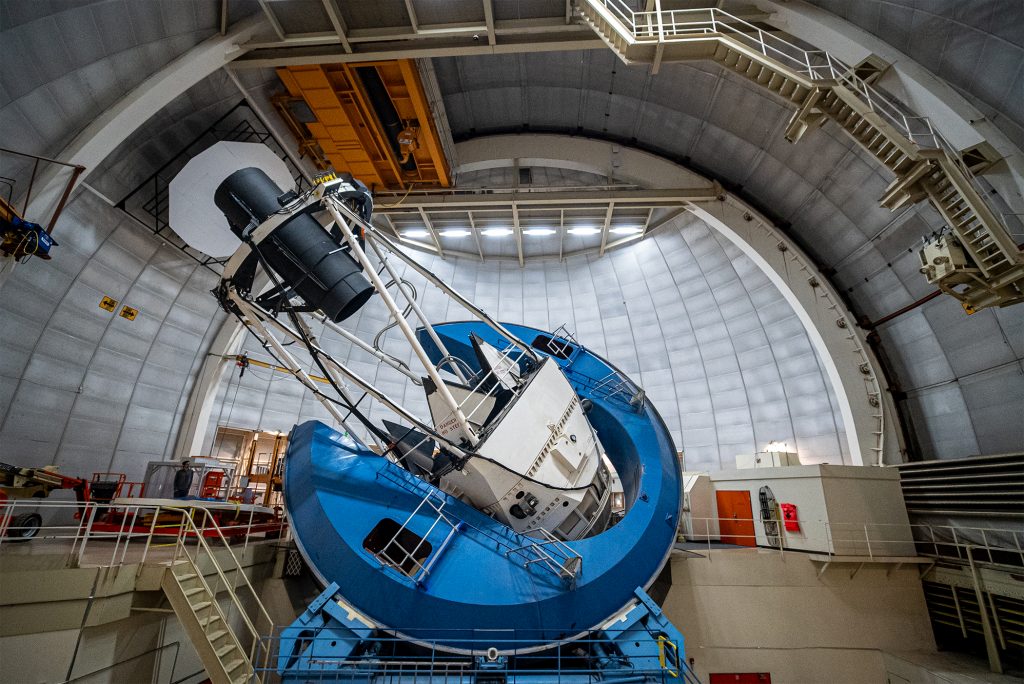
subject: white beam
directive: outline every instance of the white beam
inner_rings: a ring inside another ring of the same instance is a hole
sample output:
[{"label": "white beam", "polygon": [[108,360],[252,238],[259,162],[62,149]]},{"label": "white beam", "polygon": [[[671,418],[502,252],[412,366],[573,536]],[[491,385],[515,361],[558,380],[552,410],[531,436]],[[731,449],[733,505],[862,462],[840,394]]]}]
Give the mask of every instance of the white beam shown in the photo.
[{"label": "white beam", "polygon": [[472,211],[467,211],[471,229],[481,262],[484,258],[484,255],[480,238],[479,231],[476,225]]},{"label": "white beam", "polygon": [[278,19],[274,13],[270,5],[268,0],[258,0],[260,6],[267,19],[274,31],[278,36],[281,41],[285,41],[288,37]]},{"label": "white beam", "polygon": [[599,252],[599,256],[603,256],[606,250],[611,220],[615,205],[614,201],[608,203],[601,234],[601,244]]},{"label": "white beam", "polygon": [[416,33],[418,32],[418,22],[415,10],[413,5],[412,0],[405,0],[405,4],[413,32]]},{"label": "white beam", "polygon": [[523,239],[517,204],[513,201],[512,206],[513,226],[514,236],[516,241],[518,261],[521,268],[524,266]]},{"label": "white beam", "polygon": [[441,245],[438,234],[429,218],[429,217],[425,211],[421,209],[419,213],[423,221],[425,226],[429,232],[433,242],[436,247],[438,254],[443,258],[445,258],[444,251]]},{"label": "white beam", "polygon": [[323,0],[324,7],[335,31],[345,51],[349,54],[353,52],[351,44],[347,36],[347,27],[343,18],[340,8],[337,4],[337,0]]},{"label": "white beam", "polygon": [[418,213],[421,208],[433,213],[460,212],[467,209],[500,208],[510,209],[513,204],[523,207],[605,208],[612,201],[621,208],[674,207],[686,202],[713,199],[721,192],[713,183],[705,182],[693,187],[679,188],[567,191],[558,190],[523,193],[512,191],[488,193],[465,192],[454,195],[450,189],[412,194],[405,198],[400,206],[388,207],[375,207],[375,211],[393,214]]},{"label": "white beam", "polygon": [[[346,53],[338,43],[338,38],[333,32],[305,38],[293,36],[286,43],[255,41],[246,46],[252,52],[234,63],[240,68],[269,68],[317,64],[360,62],[395,59],[510,54],[537,52],[607,49],[607,45],[588,28],[584,31],[576,24],[566,26],[559,24],[562,30],[536,29],[522,31],[510,30],[507,34],[515,39],[492,45],[475,42],[470,46],[463,37],[479,32],[466,30],[448,40],[441,36],[426,40],[422,27],[419,34],[396,38],[391,43],[374,40],[373,44],[360,50],[355,47],[357,43],[371,41],[355,34],[355,30],[349,30],[348,39],[353,45],[353,53]],[[504,35],[500,25],[495,28],[496,35]]]},{"label": "white beam", "polygon": [[495,23],[493,13],[493,6],[491,0],[483,0],[483,5],[486,28],[488,39],[488,44],[492,46],[496,44]]},{"label": "white beam", "polygon": [[559,262],[561,262],[563,258],[564,250],[565,224],[564,217],[564,210],[560,210],[559,225]]}]

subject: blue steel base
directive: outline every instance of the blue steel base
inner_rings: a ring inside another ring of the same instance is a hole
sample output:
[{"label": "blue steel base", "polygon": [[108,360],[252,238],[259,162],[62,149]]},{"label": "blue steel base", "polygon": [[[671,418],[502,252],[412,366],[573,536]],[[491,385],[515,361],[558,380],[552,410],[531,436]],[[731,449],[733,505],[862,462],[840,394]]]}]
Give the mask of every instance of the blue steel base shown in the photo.
[{"label": "blue steel base", "polygon": [[[487,654],[490,641],[482,633],[472,655],[453,654],[445,649],[444,628],[439,626],[437,640],[429,644],[413,644],[367,626],[339,603],[338,584],[332,583],[280,637],[277,666],[282,682],[344,682],[374,684],[537,684],[546,683],[579,684],[603,681],[611,684],[697,681],[686,664],[682,636],[643,590],[636,589],[636,605],[588,636],[540,651]],[[505,645],[516,640],[503,633],[499,640]],[[466,643],[463,635],[458,643]]]}]

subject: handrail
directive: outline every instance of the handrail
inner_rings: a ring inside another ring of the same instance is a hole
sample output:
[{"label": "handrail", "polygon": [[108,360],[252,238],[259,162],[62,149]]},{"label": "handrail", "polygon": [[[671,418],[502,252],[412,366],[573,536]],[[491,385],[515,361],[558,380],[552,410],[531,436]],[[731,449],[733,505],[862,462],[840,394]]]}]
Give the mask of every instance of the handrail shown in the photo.
[{"label": "handrail", "polygon": [[[758,53],[745,55],[752,60],[775,60],[782,76],[791,81],[804,80],[803,87],[832,92],[842,103],[846,92],[867,108],[867,112],[880,117],[878,122],[867,121],[872,127],[891,126],[896,134],[881,133],[891,142],[902,148],[906,158],[915,160],[930,159],[929,151],[940,152],[940,158],[932,162],[956,189],[956,193],[970,204],[978,201],[987,208],[988,189],[983,185],[955,146],[934,126],[929,118],[913,114],[906,104],[862,79],[851,66],[824,50],[808,49],[769,33],[724,10],[717,8],[634,11],[622,0],[585,0],[609,28],[628,43],[622,50],[624,57],[629,45],[656,42],[660,50],[666,43],[690,41],[701,37],[717,39],[728,48],[739,53],[753,49]],[[1011,237],[1006,219],[989,210],[982,223],[1009,265],[1024,263],[1024,256]],[[962,175],[966,183],[956,181]],[[659,51],[653,59],[661,59]]]},{"label": "handrail", "polygon": [[[857,76],[853,68],[824,50],[808,50],[766,31],[718,7],[635,12],[622,0],[584,0],[591,5],[602,8],[626,30],[634,43],[654,41],[664,43],[717,34],[756,49],[764,56],[775,60],[813,81],[832,82],[844,86],[871,110],[896,127],[913,145],[921,140],[925,147],[943,150],[978,192],[984,193],[972,171],[965,164],[958,151],[933,125],[928,117],[915,115],[902,104]],[[657,21],[650,20],[657,15]]]},{"label": "handrail", "polygon": [[[179,510],[182,514],[182,522],[177,540],[175,560],[180,557],[179,552],[184,554],[205,586],[209,590],[199,566],[199,547],[205,550],[220,580],[224,583],[225,588],[248,629],[253,641],[250,649],[249,660],[252,666],[256,645],[260,638],[260,633],[253,624],[235,591],[239,575],[251,593],[259,615],[266,621],[269,630],[274,624],[262,603],[259,596],[216,522],[207,509],[200,509],[204,517],[204,525],[201,530],[196,524],[194,517],[197,508],[178,508],[166,507],[170,510]],[[229,583],[203,532],[212,528],[227,550],[234,564],[235,584]],[[197,551],[195,559],[188,552],[188,538],[186,532],[193,532],[197,541]],[[212,604],[216,605],[216,593],[211,591]],[[227,625],[226,616],[221,615]]]}]

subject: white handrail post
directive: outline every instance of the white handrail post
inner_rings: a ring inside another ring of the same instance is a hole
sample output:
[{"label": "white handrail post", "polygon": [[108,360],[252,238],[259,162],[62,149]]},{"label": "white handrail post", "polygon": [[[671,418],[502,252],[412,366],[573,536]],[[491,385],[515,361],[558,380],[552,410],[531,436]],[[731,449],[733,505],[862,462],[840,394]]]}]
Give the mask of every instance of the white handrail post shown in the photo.
[{"label": "white handrail post", "polygon": [[665,42],[664,24],[663,19],[661,5],[661,0],[655,0],[655,9],[657,14],[658,28],[659,42],[661,43]]},{"label": "white handrail post", "polygon": [[4,515],[2,521],[0,524],[0,543],[1,545],[9,529],[10,521],[13,516],[13,509],[17,502],[16,500],[8,500],[4,502]]},{"label": "white handrail post", "polygon": [[137,520],[140,506],[132,506],[133,509],[132,522],[128,529],[122,551],[121,558],[118,564],[118,567],[123,566],[129,546]]},{"label": "white handrail post", "polygon": [[159,520],[160,510],[160,506],[157,506],[153,515],[153,517],[142,556],[139,565],[138,573],[141,573],[147,559],[150,547],[157,522]]},{"label": "white handrail post", "polygon": [[77,566],[81,567],[82,560],[89,538],[91,534],[96,512],[99,508],[95,505],[91,508],[89,517],[83,536],[81,544],[79,548],[77,559]]}]

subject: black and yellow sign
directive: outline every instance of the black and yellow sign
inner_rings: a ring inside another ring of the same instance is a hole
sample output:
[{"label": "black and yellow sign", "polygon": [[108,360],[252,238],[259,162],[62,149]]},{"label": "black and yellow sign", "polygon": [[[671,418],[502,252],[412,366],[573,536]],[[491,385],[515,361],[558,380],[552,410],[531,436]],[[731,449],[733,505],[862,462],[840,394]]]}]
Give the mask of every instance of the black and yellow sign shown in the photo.
[{"label": "black and yellow sign", "polygon": [[335,171],[330,170],[319,173],[315,176],[313,180],[313,184],[317,185],[329,182],[337,179],[337,175]]},{"label": "black and yellow sign", "polygon": [[128,320],[134,320],[138,314],[138,310],[134,308],[130,307],[126,305],[121,309],[120,316]]},{"label": "black and yellow sign", "polygon": [[101,300],[99,304],[99,308],[103,309],[109,312],[115,311],[118,301],[108,296],[104,296]]}]

